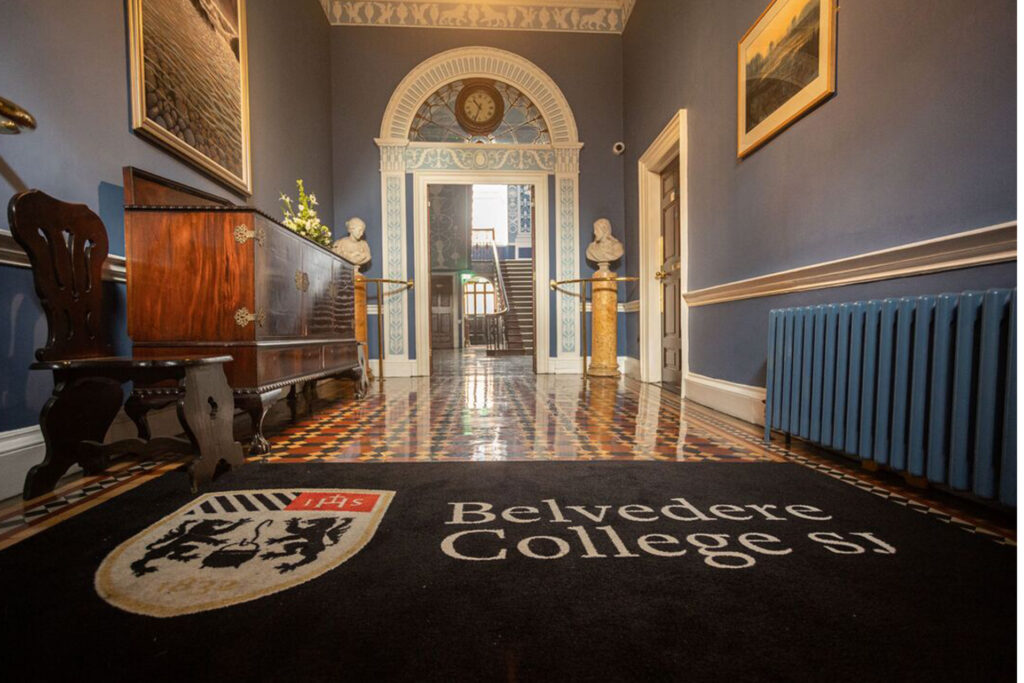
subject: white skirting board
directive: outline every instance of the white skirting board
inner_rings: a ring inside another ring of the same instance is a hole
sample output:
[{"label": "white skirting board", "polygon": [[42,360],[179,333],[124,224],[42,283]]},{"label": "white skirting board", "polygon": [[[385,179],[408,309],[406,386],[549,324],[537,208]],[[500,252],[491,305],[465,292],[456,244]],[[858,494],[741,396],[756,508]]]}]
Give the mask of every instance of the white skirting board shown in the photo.
[{"label": "white skirting board", "polygon": [[[45,446],[41,429],[37,424],[0,433],[0,501],[21,495],[26,475],[31,467],[42,462],[45,452]],[[153,436],[177,436],[182,433],[177,417],[176,406],[172,405],[151,412],[146,416]],[[136,436],[137,432],[135,426],[122,409],[115,418],[105,438],[105,443]],[[79,466],[72,466],[67,474],[74,474],[80,471]]]},{"label": "white skirting board", "polygon": [[548,361],[548,370],[547,374],[574,374],[578,375],[582,373],[582,360],[578,357],[564,357],[560,358],[550,358]]},{"label": "white skirting board", "polygon": [[25,477],[29,469],[42,461],[45,451],[42,433],[38,425],[0,432],[0,501],[21,494]]},{"label": "white skirting board", "polygon": [[[390,359],[385,356],[384,363],[384,374],[385,378],[392,377],[412,377],[417,375],[417,363],[415,359],[408,359],[402,358]],[[371,358],[368,363],[372,373],[376,376],[379,371],[379,364],[377,358]]]},{"label": "white skirting board", "polygon": [[[548,374],[581,374],[582,368],[582,362],[580,358],[553,358],[548,361]],[[627,356],[618,356],[617,361],[618,369],[623,375],[639,379],[639,360],[635,358]]]},{"label": "white skirting board", "polygon": [[624,375],[631,378],[639,380],[640,376],[640,363],[638,358],[627,356],[618,356],[618,364],[620,372]]},{"label": "white skirting board", "polygon": [[764,403],[766,392],[764,388],[725,381],[691,373],[686,375],[685,388],[686,398],[700,404],[745,421],[760,425],[764,425]]}]

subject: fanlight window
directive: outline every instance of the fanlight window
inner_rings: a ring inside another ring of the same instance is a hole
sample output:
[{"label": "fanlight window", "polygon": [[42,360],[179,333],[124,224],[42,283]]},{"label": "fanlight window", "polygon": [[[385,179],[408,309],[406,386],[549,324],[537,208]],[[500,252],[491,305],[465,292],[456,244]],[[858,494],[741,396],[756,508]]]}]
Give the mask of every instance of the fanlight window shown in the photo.
[{"label": "fanlight window", "polygon": [[494,313],[497,309],[497,304],[495,288],[490,280],[478,276],[470,279],[465,282],[463,290],[464,294],[464,311],[466,315],[481,315]]},{"label": "fanlight window", "polygon": [[504,99],[505,111],[503,120],[493,132],[487,135],[475,135],[464,130],[457,121],[455,113],[456,99],[465,84],[460,80],[443,86],[429,97],[416,113],[410,131],[410,141],[458,143],[475,142],[506,144],[551,144],[551,138],[544,118],[530,99],[513,86],[500,82],[495,82],[495,86]]}]

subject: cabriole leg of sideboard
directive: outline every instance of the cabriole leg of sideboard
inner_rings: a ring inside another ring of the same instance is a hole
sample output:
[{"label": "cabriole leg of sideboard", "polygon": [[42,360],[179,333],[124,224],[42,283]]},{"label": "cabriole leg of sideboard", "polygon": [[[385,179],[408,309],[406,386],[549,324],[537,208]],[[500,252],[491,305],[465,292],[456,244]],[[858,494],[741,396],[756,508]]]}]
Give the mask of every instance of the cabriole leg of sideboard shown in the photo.
[{"label": "cabriole leg of sideboard", "polygon": [[278,388],[267,391],[259,392],[254,390],[250,391],[241,391],[236,393],[236,400],[240,408],[249,414],[252,422],[253,435],[250,450],[250,455],[266,455],[270,453],[271,448],[269,443],[263,434],[263,422],[266,415],[275,402],[283,396],[283,388]]}]

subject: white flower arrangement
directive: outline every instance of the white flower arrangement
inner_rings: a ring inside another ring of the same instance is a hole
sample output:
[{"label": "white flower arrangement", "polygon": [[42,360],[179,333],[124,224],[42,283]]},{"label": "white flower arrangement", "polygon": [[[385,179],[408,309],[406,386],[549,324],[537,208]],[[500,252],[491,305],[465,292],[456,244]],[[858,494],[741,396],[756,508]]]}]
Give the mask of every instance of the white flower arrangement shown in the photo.
[{"label": "white flower arrangement", "polygon": [[280,197],[283,207],[284,218],[282,222],[287,227],[297,233],[313,241],[328,247],[332,244],[332,233],[329,227],[321,223],[316,211],[317,201],[315,195],[311,193],[306,195],[302,178],[296,181],[299,193],[298,200],[298,212],[293,209],[293,200],[288,196],[282,193]]}]

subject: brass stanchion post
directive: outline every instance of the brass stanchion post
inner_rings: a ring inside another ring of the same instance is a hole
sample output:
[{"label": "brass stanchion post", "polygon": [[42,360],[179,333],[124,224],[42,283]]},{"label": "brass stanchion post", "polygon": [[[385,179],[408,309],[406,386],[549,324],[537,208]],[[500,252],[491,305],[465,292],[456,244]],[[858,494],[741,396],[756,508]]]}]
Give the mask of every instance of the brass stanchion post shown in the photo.
[{"label": "brass stanchion post", "polygon": [[[613,315],[617,304],[617,289],[607,290],[617,282],[627,282],[638,281],[638,277],[616,277],[613,272],[606,275],[598,277],[549,282],[551,289],[564,295],[580,297],[581,306],[580,318],[581,324],[581,363],[584,376],[588,375],[587,358],[593,345],[587,343],[587,337],[588,327],[586,319],[587,297],[587,283],[591,283],[591,293],[593,297],[594,283],[601,283],[603,296],[609,294],[613,297],[611,302]],[[580,288],[578,292],[562,289],[562,285],[579,284]],[[612,354],[616,350],[614,341],[605,340],[609,349]],[[615,375],[598,372],[598,376],[614,376],[618,374],[615,368]],[[615,321],[613,317],[611,323],[605,322],[615,331]],[[609,301],[605,301],[606,306]]]},{"label": "brass stanchion post", "polygon": [[586,306],[586,283],[581,281],[578,285],[579,289],[579,295],[581,303],[581,349],[582,371],[584,378],[587,374],[587,350],[588,352],[587,337]]},{"label": "brass stanchion post", "polygon": [[383,384],[384,379],[383,368],[384,354],[383,331],[384,302],[382,296],[382,287],[383,283],[378,279],[376,283],[377,289],[377,304],[378,352],[378,375],[379,381]]}]

